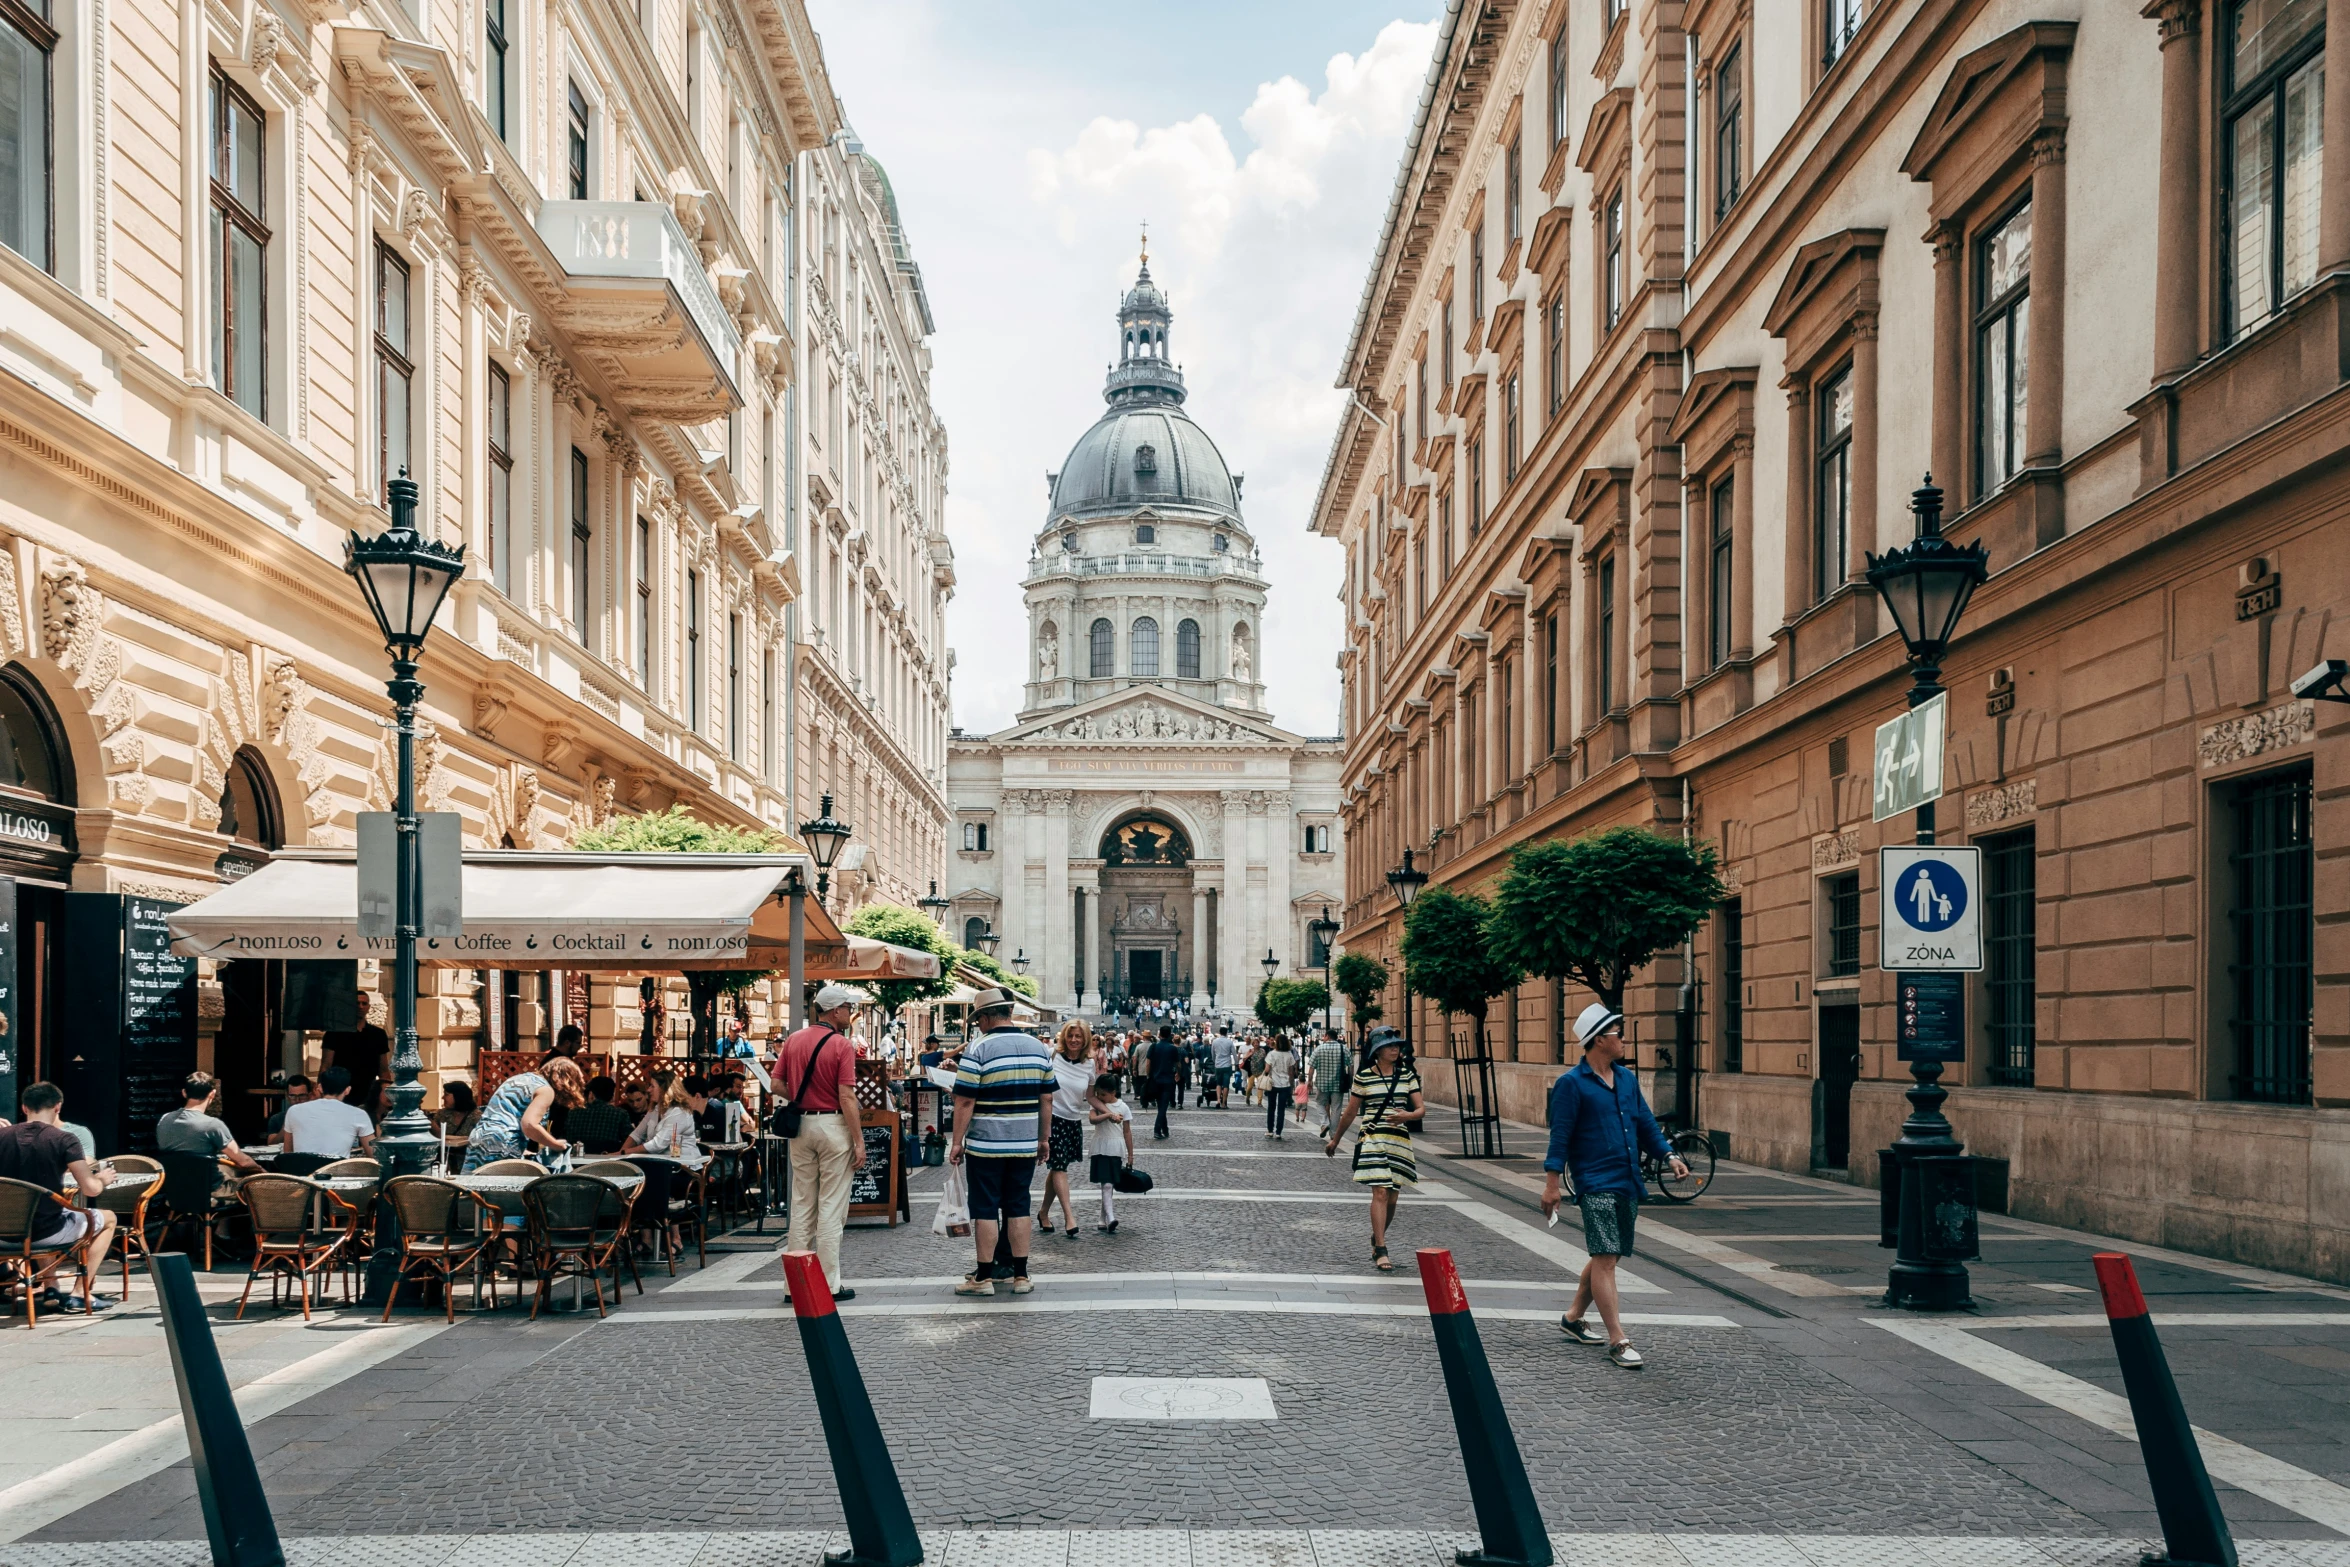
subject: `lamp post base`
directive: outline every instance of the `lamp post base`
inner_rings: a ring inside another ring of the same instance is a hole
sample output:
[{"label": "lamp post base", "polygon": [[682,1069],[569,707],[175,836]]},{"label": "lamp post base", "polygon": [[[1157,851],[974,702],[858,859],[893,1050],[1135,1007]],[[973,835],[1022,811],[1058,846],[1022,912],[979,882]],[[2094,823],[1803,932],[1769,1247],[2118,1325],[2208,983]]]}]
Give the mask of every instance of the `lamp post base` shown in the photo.
[{"label": "lamp post base", "polygon": [[1968,1271],[1958,1263],[1913,1263],[1897,1261],[1889,1270],[1888,1288],[1881,1302],[1888,1307],[1917,1311],[1957,1311],[1973,1309]]}]

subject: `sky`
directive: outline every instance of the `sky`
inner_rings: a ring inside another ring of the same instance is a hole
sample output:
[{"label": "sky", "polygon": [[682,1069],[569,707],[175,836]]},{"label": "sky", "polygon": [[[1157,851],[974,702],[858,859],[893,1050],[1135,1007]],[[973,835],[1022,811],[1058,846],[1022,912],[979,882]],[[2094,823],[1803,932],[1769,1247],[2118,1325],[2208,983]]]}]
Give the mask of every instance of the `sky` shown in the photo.
[{"label": "sky", "polygon": [[1011,722],[1026,673],[1026,617],[1019,584],[1046,506],[1045,479],[1102,411],[1101,375],[1115,353],[1114,308],[1136,271],[1138,229],[1149,222],[1151,268],[1175,310],[1170,342],[1189,387],[1187,410],[1247,481],[1243,510],[1271,580],[1262,660],[1274,721],[1297,734],[1338,734],[1341,547],[1306,528],[1344,395],[1333,386],[1434,43],[1437,0],[1134,1],[1113,7],[1048,0],[809,0],[833,85],[858,136],[889,173],[935,317],[933,402],[949,433],[947,525],[959,576],[947,628],[955,652],[954,723],[977,734]]}]

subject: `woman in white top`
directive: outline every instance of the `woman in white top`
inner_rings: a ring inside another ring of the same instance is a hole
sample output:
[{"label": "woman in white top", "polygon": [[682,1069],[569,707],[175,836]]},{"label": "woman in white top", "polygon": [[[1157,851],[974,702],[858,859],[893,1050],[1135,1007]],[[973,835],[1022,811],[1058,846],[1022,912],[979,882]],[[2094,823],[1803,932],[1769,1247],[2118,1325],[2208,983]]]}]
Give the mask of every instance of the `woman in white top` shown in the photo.
[{"label": "woman in white top", "polygon": [[1085,1157],[1085,1134],[1089,1118],[1088,1092],[1099,1073],[1092,1034],[1084,1021],[1072,1020],[1064,1025],[1056,1039],[1054,1061],[1055,1087],[1052,1099],[1047,1188],[1039,1216],[1044,1230],[1050,1233],[1053,1204],[1058,1201],[1065,1219],[1067,1238],[1075,1239],[1079,1233],[1072,1205],[1070,1167]]},{"label": "woman in white top", "polygon": [[667,1086],[660,1104],[642,1120],[624,1145],[622,1157],[643,1154],[673,1159],[692,1171],[699,1171],[708,1162],[696,1135],[696,1118],[707,1106],[706,1096],[686,1093],[684,1079],[673,1079]]},{"label": "woman in white top", "polygon": [[1266,1083],[1266,1132],[1269,1137],[1285,1140],[1285,1126],[1297,1071],[1297,1058],[1286,1035],[1276,1036],[1264,1060],[1263,1073]]}]

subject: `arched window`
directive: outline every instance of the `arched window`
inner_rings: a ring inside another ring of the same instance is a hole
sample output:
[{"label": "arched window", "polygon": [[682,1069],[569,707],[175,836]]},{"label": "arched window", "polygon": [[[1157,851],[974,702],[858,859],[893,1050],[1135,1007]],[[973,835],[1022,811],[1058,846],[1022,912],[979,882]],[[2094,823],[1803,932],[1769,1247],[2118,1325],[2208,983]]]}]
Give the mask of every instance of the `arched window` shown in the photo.
[{"label": "arched window", "polygon": [[1110,621],[1105,618],[1093,621],[1090,631],[1089,674],[1091,678],[1110,678],[1114,673],[1114,630]]},{"label": "arched window", "polygon": [[974,915],[966,919],[963,932],[962,945],[968,950],[978,950],[980,939],[989,926],[985,917]]},{"label": "arched window", "polygon": [[47,699],[30,676],[12,667],[0,673],[0,786],[21,790],[49,800],[69,803],[68,777],[62,750],[56,739]]},{"label": "arched window", "polygon": [[219,803],[220,817],[217,830],[222,836],[271,850],[284,847],[283,822],[275,788],[261,759],[248,748],[241,749],[233,756]]},{"label": "arched window", "polygon": [[1201,634],[1197,621],[1187,618],[1180,622],[1177,629],[1176,672],[1178,679],[1201,679]]},{"label": "arched window", "polygon": [[1159,636],[1156,620],[1146,616],[1135,621],[1131,630],[1129,656],[1130,674],[1136,677],[1156,677],[1159,672]]}]

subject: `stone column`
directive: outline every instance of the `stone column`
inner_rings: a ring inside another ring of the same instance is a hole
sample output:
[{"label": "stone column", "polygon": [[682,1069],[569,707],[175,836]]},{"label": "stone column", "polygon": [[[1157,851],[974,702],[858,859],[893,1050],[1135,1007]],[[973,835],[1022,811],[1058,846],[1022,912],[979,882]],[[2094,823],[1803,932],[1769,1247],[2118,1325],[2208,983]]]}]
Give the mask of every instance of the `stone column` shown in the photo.
[{"label": "stone column", "polygon": [[[2201,0],[2155,0],[2145,11],[2159,22],[2162,69],[2159,178],[2156,229],[2154,382],[2166,382],[2191,367],[2198,357],[2201,284],[2202,109],[2200,36]],[[2328,119],[2350,96],[2328,93]],[[2346,40],[2329,32],[2328,49],[2339,49]]]},{"label": "stone column", "polygon": [[1028,936],[1027,866],[1029,855],[1029,796],[1025,790],[1006,790],[1001,797],[998,851],[1001,911],[997,958],[1008,966]]},{"label": "stone column", "polygon": [[1083,953],[1083,970],[1088,985],[1095,996],[1097,1010],[1106,994],[1100,963],[1103,949],[1099,936],[1102,914],[1102,900],[1099,868],[1089,868],[1081,873],[1082,886],[1079,906]]},{"label": "stone column", "polygon": [[2066,215],[2065,132],[2059,129],[2042,132],[2033,141],[2029,352],[2030,356],[2024,465],[2035,468],[2059,466],[2063,457],[2064,310],[2066,275]]},{"label": "stone column", "polygon": [[1215,955],[1209,944],[1209,889],[1195,871],[1192,894],[1191,939],[1191,955],[1189,982],[1189,1003],[1195,1014],[1206,1007],[1206,991],[1205,976],[1209,965],[1215,962]]},{"label": "stone column", "polygon": [[1268,944],[1282,961],[1281,977],[1296,977],[1298,957],[1292,936],[1294,922],[1291,909],[1292,873],[1297,861],[1298,828],[1293,811],[1293,797],[1286,789],[1266,795],[1265,836],[1267,877],[1265,900]]},{"label": "stone column", "polygon": [[1733,438],[1732,554],[1729,649],[1733,658],[1751,658],[1755,649],[1754,622],[1753,559],[1756,546],[1753,441],[1749,435]]},{"label": "stone column", "polygon": [[1961,369],[1967,349],[1961,288],[1963,236],[1956,224],[1938,224],[1926,235],[1934,254],[1934,339],[1930,442],[1932,473],[1949,498],[1947,514],[1962,509],[1968,490],[1962,459],[1964,385]]},{"label": "stone column", "polygon": [[1044,902],[1040,950],[1030,952],[1040,979],[1039,996],[1055,1007],[1074,1007],[1072,904],[1068,860],[1069,820],[1072,796],[1069,790],[1044,791]]},{"label": "stone column", "polygon": [[1249,863],[1247,801],[1246,791],[1228,790],[1220,792],[1222,865],[1217,914],[1219,1002],[1222,1007],[1245,1012],[1247,996],[1244,967],[1248,926],[1247,867]]},{"label": "stone column", "polygon": [[1812,607],[1815,572],[1812,559],[1811,476],[1811,403],[1809,383],[1793,375],[1783,383],[1788,405],[1787,475],[1788,479],[1785,522],[1785,552],[1784,615],[1790,623]]},{"label": "stone column", "polygon": [[[1878,548],[1878,512],[1879,379],[1878,320],[1874,313],[1861,313],[1850,324],[1855,412],[1851,452],[1851,509],[1845,579],[1854,583],[1865,583],[1868,551]],[[1876,596],[1864,595],[1864,604]]]},{"label": "stone column", "polygon": [[1721,638],[1713,622],[1714,597],[1711,590],[1713,529],[1712,476],[1683,475],[1684,512],[1682,579],[1684,587],[1688,643],[1684,684],[1714,669],[1713,648]]},{"label": "stone column", "polygon": [[[2350,158],[2350,0],[2328,0],[2325,50],[2327,90],[2322,133],[2329,162],[2321,187],[2319,275],[2350,268],[2350,174],[2344,173],[2342,160]],[[2165,110],[2169,107],[2166,82]]]}]

